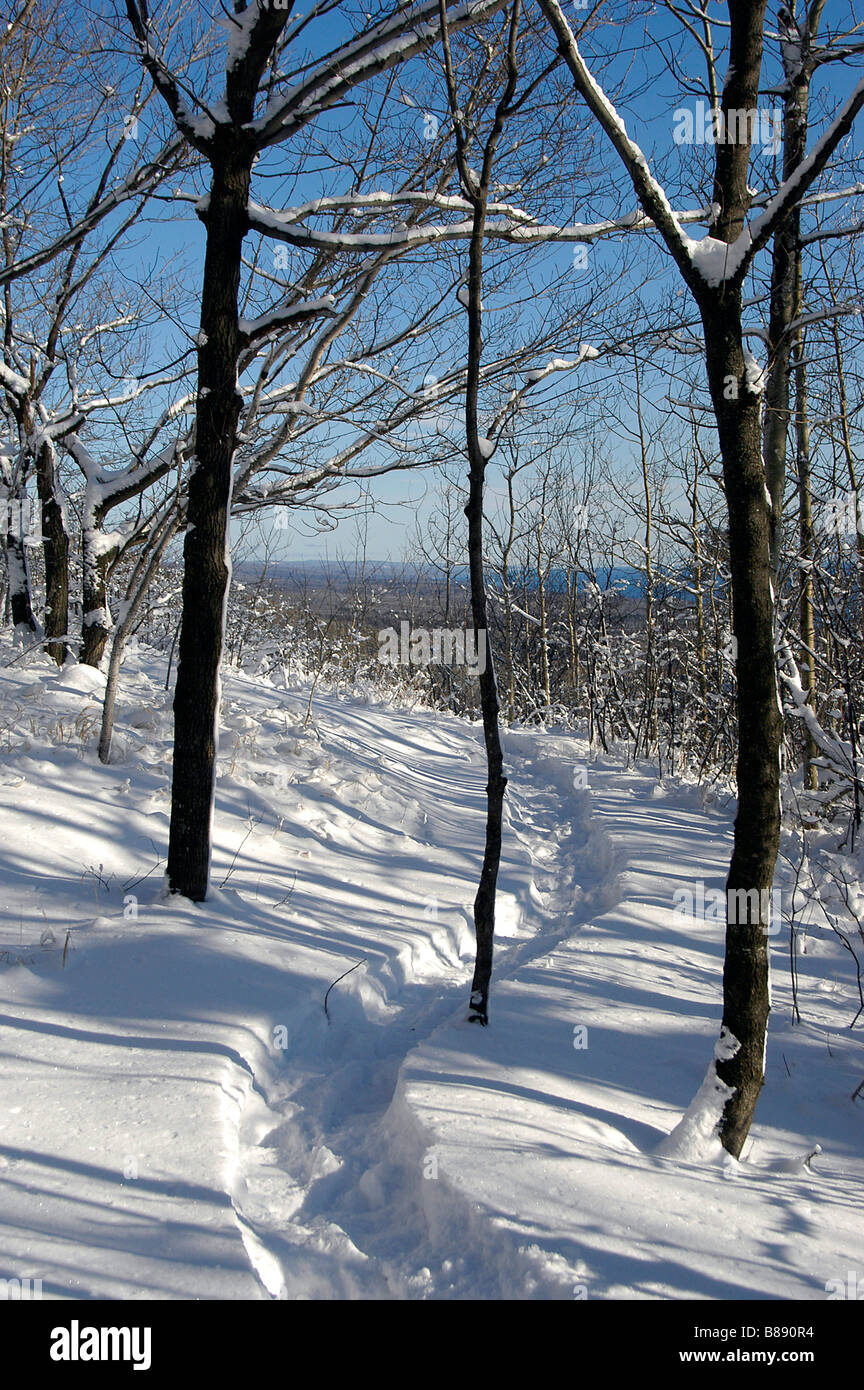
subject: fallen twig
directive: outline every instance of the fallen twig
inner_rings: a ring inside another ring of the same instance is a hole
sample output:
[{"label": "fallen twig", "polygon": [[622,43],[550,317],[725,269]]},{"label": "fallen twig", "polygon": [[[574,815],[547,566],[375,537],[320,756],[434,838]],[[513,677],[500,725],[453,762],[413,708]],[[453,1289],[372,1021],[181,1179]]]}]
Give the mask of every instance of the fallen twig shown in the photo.
[{"label": "fallen twig", "polygon": [[329,1024],[331,1020],[327,1006],[327,1000],[331,991],[340,981],[366,961],[367,958],[363,958],[332,982],[325,994],[323,1008]]}]

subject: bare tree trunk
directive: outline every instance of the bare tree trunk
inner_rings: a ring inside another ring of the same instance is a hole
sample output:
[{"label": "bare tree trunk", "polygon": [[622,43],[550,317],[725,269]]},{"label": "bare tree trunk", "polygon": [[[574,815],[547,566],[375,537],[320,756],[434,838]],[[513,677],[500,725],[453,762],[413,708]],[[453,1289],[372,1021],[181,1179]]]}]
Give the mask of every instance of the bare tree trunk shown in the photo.
[{"label": "bare tree trunk", "polygon": [[[816,706],[815,655],[816,638],[812,565],[815,555],[812,502],[811,457],[806,368],[804,357],[804,333],[799,329],[795,336],[795,357],[796,408],[795,413],[800,558],[802,562],[799,609],[800,619],[800,639],[799,668],[809,705]],[[818,774],[815,763],[819,750],[810,730],[805,728],[804,786],[811,790],[818,789]],[[799,261],[799,292],[796,299],[801,306]]]},{"label": "bare tree trunk", "polygon": [[12,624],[16,628],[23,627],[35,634],[39,629],[33,614],[27,548],[25,542],[29,504],[26,494],[17,495],[5,500],[7,510],[6,557],[8,584],[8,593]]},{"label": "bare tree trunk", "polygon": [[[777,576],[782,537],[781,530],[785,483],[786,442],[790,416],[790,367],[793,338],[790,328],[795,315],[800,312],[800,208],[797,204],[777,228],[773,244],[770,308],[768,332],[769,364],[766,386],[763,442],[766,482],[772,503],[772,525],[771,540],[773,573]],[[811,67],[809,61],[809,32],[805,26],[801,60],[790,58],[788,49],[784,50],[785,64],[783,178],[788,177],[806,155]],[[820,3],[814,6],[814,19],[817,26]]]},{"label": "bare tree trunk", "polygon": [[188,486],[187,527],[184,546],[183,611],[178,649],[178,668],[174,699],[175,741],[172,786],[172,803],[167,872],[170,890],[196,901],[205,899],[209,878],[211,818],[213,800],[224,615],[230,574],[227,531],[232,489],[232,470],[241,400],[236,381],[241,344],[237,314],[242,245],[247,228],[247,209],[253,152],[251,145],[239,140],[213,160],[213,174],[207,210],[201,213],[207,232],[198,356],[198,397],[195,460]]},{"label": "bare tree trunk", "polygon": [[859,506],[859,492],[856,462],[851,440],[847,394],[845,380],[845,367],[838,327],[835,320],[832,324],[832,330],[837,370],[837,380],[840,412],[841,436],[849,481],[851,498],[853,499],[855,516],[855,538],[859,577],[859,609],[861,626],[864,631],[864,527]]},{"label": "bare tree trunk", "polygon": [[541,676],[543,687],[545,709],[549,709],[551,705],[551,692],[547,603],[546,585],[548,578],[548,568],[544,571],[542,544],[545,521],[545,515],[538,526],[536,541],[536,570],[538,586],[539,622],[539,633],[541,656]]},{"label": "bare tree trunk", "polygon": [[[771,518],[766,504],[761,442],[760,396],[747,390],[741,331],[741,291],[728,289],[723,301],[702,303],[709,384],[717,420],[728,509],[734,631],[737,642],[738,697],[737,811],[732,859],[726,885],[729,904],[723,982],[723,1027],[733,1053],[716,1060],[717,1076],[731,1091],[724,1105],[720,1134],[725,1147],[737,1158],[747,1136],[764,1079],[765,1043],[770,1006],[767,908],[774,875],[780,833],[780,751],[782,719],[778,698],[774,645],[774,611],[770,551]],[[738,383],[738,399],[725,398],[730,378]],[[740,889],[747,895],[744,913],[740,913]],[[755,905],[750,893],[758,892]]]},{"label": "bare tree trunk", "polygon": [[44,624],[47,652],[59,667],[63,665],[68,654],[66,639],[68,634],[69,568],[69,540],[64,521],[63,510],[57,494],[56,456],[52,441],[44,440],[37,455],[36,472],[38,493],[41,503],[41,520],[45,577],[45,613]]},{"label": "bare tree trunk", "polygon": [[515,657],[512,596],[510,584],[510,561],[515,535],[515,525],[514,474],[512,468],[507,474],[508,498],[508,531],[502,554],[502,569],[504,592],[505,624],[505,658],[507,673],[507,713],[508,723],[512,724],[516,718],[515,701]]},{"label": "bare tree trunk", "polygon": [[[68,599],[69,587],[68,566],[69,546],[62,506],[59,499],[55,447],[52,440],[43,436],[35,453],[35,471],[38,497],[41,505],[40,528],[42,540],[45,578],[45,600],[44,631],[46,639],[46,651],[60,667],[68,656]],[[27,397],[15,410],[23,437],[31,441],[35,431],[33,402]]]},{"label": "bare tree trunk", "polygon": [[565,573],[566,597],[566,611],[568,634],[568,685],[573,706],[578,709],[579,701],[579,683],[580,665],[576,637],[575,617],[576,595],[578,588],[578,575],[567,558],[568,562]]},{"label": "bare tree trunk", "polygon": [[95,667],[101,662],[111,631],[112,623],[108,599],[108,573],[117,553],[117,547],[104,548],[104,512],[102,508],[96,508],[82,528],[82,593],[83,601],[82,638],[79,654],[79,662]]},{"label": "bare tree trunk", "polygon": [[646,586],[645,605],[646,652],[645,659],[646,689],[645,693],[647,712],[644,752],[647,757],[658,742],[657,713],[657,679],[655,649],[654,614],[654,580],[652,554],[653,536],[652,501],[645,431],[642,408],[642,399],[638,360],[634,349],[634,366],[636,390],[636,408],[645,516],[643,547]]},{"label": "bare tree trunk", "polygon": [[708,720],[707,710],[708,698],[707,657],[704,606],[703,581],[703,561],[699,522],[700,518],[698,498],[699,461],[697,457],[694,461],[694,477],[691,498],[691,519],[694,561],[694,583],[696,611],[697,643],[697,662],[700,693],[703,707],[706,736]]},{"label": "bare tree trunk", "polygon": [[488,1003],[493,959],[496,891],[501,856],[504,797],[507,781],[504,775],[499,723],[499,704],[492,649],[488,637],[487,604],[484,567],[483,520],[485,476],[488,451],[484,449],[479,426],[478,408],[482,352],[482,303],[483,249],[487,207],[495,152],[516,87],[517,73],[515,48],[522,0],[514,0],[510,16],[505,85],[485,146],[479,179],[469,171],[466,159],[467,143],[456,88],[447,29],[445,4],[440,0],[439,8],[449,97],[454,126],[459,171],[464,194],[473,204],[468,277],[468,358],[465,395],[466,413],[466,440],[469,463],[469,493],[466,507],[472,616],[478,653],[481,640],[485,645],[485,658],[479,678],[481,710],[487,766],[485,846],[479,884],[474,904],[476,952],[468,1021],[488,1025]]},{"label": "bare tree trunk", "polygon": [[154,528],[150,543],[140,557],[127,587],[123,615],[114,630],[103,708],[98,755],[101,762],[107,764],[110,760],[114,713],[122,655],[127,637],[134,630],[136,618],[165,550],[178,529],[180,517],[168,515],[160,527]]},{"label": "bare tree trunk", "polygon": [[[707,375],[718,431],[728,513],[733,626],[737,644],[738,800],[733,849],[728,877],[721,1044],[715,1064],[717,1078],[728,1088],[718,1131],[725,1148],[737,1158],[748,1135],[763,1082],[770,1003],[767,906],[773,881],[780,834],[780,749],[782,730],[774,646],[774,602],[771,559],[772,513],[766,502],[766,476],[762,450],[762,397],[744,355],[742,328],[742,276],[715,290],[696,282],[693,287],[703,322]],[[724,122],[730,112],[754,111],[758,99],[765,3],[730,0],[730,51],[722,104]],[[750,150],[749,135],[743,142],[717,145],[714,196],[721,208],[713,236],[729,244],[742,233],[750,201],[748,174]]]}]

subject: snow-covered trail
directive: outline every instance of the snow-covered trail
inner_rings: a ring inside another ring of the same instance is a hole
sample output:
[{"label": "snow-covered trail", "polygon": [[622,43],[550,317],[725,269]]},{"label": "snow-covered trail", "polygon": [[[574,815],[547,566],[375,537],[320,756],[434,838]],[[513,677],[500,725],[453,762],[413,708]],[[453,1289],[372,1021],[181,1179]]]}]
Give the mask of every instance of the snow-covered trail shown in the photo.
[{"label": "snow-covered trail", "polygon": [[[483,1221],[474,1245],[497,1252],[442,1272],[449,1236],[471,1224],[471,1202],[423,1178],[424,1140],[410,1115],[392,1107],[403,1058],[438,1024],[464,1011],[473,953],[471,907],[482,839],[484,774],[477,731],[464,724],[316,695],[311,725],[303,728],[307,697],[229,675],[217,810],[213,899],[202,909],[158,900],[166,828],[169,715],[159,686],[143,665],[127,672],[119,724],[123,758],[105,770],[65,742],[65,730],[94,711],[99,677],[75,668],[42,688],[29,672],[6,677],[6,704],[18,720],[0,769],[0,814],[10,847],[4,874],[4,1047],[9,1064],[0,1146],[0,1245],[7,1277],[42,1277],[45,1294],[62,1297],[469,1296],[483,1279],[491,1297],[524,1292],[532,1267]],[[533,951],[550,922],[545,900],[551,888],[568,898],[570,840],[585,839],[584,828],[560,831],[556,792],[540,777],[513,791],[499,918],[500,957]],[[321,1005],[330,982],[357,966],[329,995],[329,1022]],[[570,906],[551,926],[556,936],[571,929]]]},{"label": "snow-covered trail", "polygon": [[[170,717],[156,664],[133,654],[124,672],[120,761],[100,769],[90,745],[57,736],[85,717],[99,678],[76,667],[42,687],[31,670],[0,676],[8,736],[0,761],[0,823],[9,849],[0,882],[0,976],[6,1106],[0,1120],[0,1277],[41,1277],[46,1297],[321,1298],[820,1297],[826,1278],[845,1275],[864,1230],[850,1093],[859,1056],[841,1035],[848,983],[820,994],[815,972],[806,1002],[824,1013],[790,1038],[779,1029],[790,1086],[774,1066],[756,1134],[754,1160],[734,1172],[652,1156],[697,1088],[711,1051],[719,1007],[721,935],[670,913],[673,888],[696,877],[722,884],[729,820],[701,808],[691,788],[658,793],[650,776],[592,764],[588,791],[573,789],[573,766],[586,752],[576,739],[508,733],[510,775],[491,1028],[464,1023],[473,947],[471,907],[482,847],[484,774],[478,730],[453,719],[316,693],[306,727],[307,694],[228,673],[218,789],[212,900],[200,908],[159,899],[167,826]],[[810,1137],[824,1144],[814,1173],[777,1173],[769,1165],[806,1151]],[[588,1026],[586,1050],[573,1048],[575,1026]]]},{"label": "snow-covered trail", "polygon": [[[425,848],[417,855],[407,843],[399,851],[421,892],[420,938],[381,968],[367,949],[366,966],[331,997],[332,1024],[325,1031],[317,1014],[287,1056],[279,1107],[289,1118],[268,1136],[265,1149],[247,1153],[243,1211],[271,1265],[270,1289],[295,1296],[426,1297],[569,1297],[558,1271],[494,1227],[438,1170],[436,1156],[410,1108],[403,1105],[398,1083],[404,1059],[441,1024],[463,1019],[473,946],[468,926],[482,827],[484,771],[478,755],[477,734],[459,726],[420,728],[414,715],[324,705],[317,724],[325,746],[346,754],[369,773],[380,768],[383,748],[389,793],[407,801]],[[501,876],[501,925],[496,976],[500,978],[568,936],[586,914],[592,896],[575,883],[576,872],[607,900],[611,860],[599,857],[590,868],[584,850],[594,838],[584,816],[585,796],[574,826],[568,825],[556,787],[518,756],[521,773],[510,802],[508,848]],[[435,896],[452,878],[453,853],[466,842],[473,846],[455,896],[442,900]],[[289,1172],[295,1184],[275,1191]],[[469,1047],[476,1030],[464,1025]]]},{"label": "snow-covered trail", "polygon": [[[620,901],[499,985],[495,993],[495,1026],[466,1044],[462,1026],[444,1027],[408,1057],[400,1081],[407,1105],[435,1134],[442,1168],[452,1183],[479,1199],[487,1216],[579,1273],[573,1296],[584,1298],[825,1298],[827,1283],[859,1268],[864,1241],[864,1165],[861,1116],[849,1098],[863,1067],[861,1042],[847,1031],[857,1003],[850,976],[840,979],[833,943],[815,940],[801,964],[802,1024],[792,1028],[786,931],[773,942],[774,997],[767,1086],[741,1163],[659,1158],[655,1151],[700,1087],[719,1027],[723,926],[672,910],[677,889],[724,888],[732,831],[700,805],[694,788],[665,792],[646,774],[606,761],[591,766],[590,783],[596,823],[605,826],[626,868],[620,875]],[[801,1163],[818,1142],[823,1149],[810,1170]]]}]

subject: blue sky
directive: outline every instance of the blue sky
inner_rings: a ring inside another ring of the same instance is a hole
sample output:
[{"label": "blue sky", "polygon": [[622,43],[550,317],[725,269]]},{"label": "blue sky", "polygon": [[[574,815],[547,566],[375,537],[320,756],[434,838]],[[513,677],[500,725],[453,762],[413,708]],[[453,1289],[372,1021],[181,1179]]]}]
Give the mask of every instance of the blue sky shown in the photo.
[{"label": "blue sky", "polygon": [[[632,135],[643,145],[678,206],[694,206],[710,193],[710,148],[683,148],[675,144],[676,113],[705,102],[697,87],[703,71],[696,48],[662,4],[639,4],[628,21],[623,5],[611,4],[604,10],[611,22],[597,36],[609,60],[604,79],[608,89],[624,86],[614,97]],[[434,503],[435,478],[428,475],[395,474],[374,483],[374,503],[355,518],[342,520],[336,530],[319,531],[311,518],[297,517],[297,526],[276,538],[286,553],[302,559],[337,553],[353,555],[362,544],[372,557],[397,558]],[[616,285],[623,291],[650,268],[655,278],[647,293],[656,300],[679,289],[673,274],[657,255],[649,268],[644,249],[622,238],[592,248],[588,269],[574,267],[572,246],[528,252],[520,273],[548,285],[558,271],[571,273],[575,292],[579,275],[587,288],[599,284],[612,304]],[[192,333],[197,325],[193,291],[200,278],[204,230],[188,204],[160,204],[159,223],[136,233],[136,244],[114,258],[133,286],[140,277],[140,267],[177,257],[184,264],[185,328]],[[322,171],[327,160],[306,159],[301,169],[291,170],[292,152],[279,147],[261,161],[255,196],[275,203],[300,201],[340,182]],[[399,73],[389,92],[393,113],[401,121],[405,142],[424,138],[424,111],[399,102],[399,94],[416,90],[429,76],[419,63]],[[600,135],[598,147],[611,168],[606,195],[594,194],[587,205],[572,210],[583,220],[625,212],[634,206],[611,152],[604,151]],[[816,124],[857,78],[861,59],[825,69],[817,78],[812,106]],[[315,53],[326,51],[348,32],[352,7],[345,6],[318,22],[313,31]],[[316,134],[322,145],[350,131],[358,111],[350,109],[326,116]],[[774,151],[759,149],[753,165],[756,184],[769,187],[777,173]],[[141,121],[140,147],[150,149],[157,128],[165,130],[163,113],[156,107]],[[768,89],[777,79],[776,43],[767,42],[764,75]],[[833,29],[843,28],[852,7],[839,4],[829,18]],[[154,332],[153,348],[181,342],[182,332],[167,328],[163,340]],[[584,369],[612,390],[615,382],[608,370]],[[857,156],[862,145],[859,125],[845,153]],[[724,5],[716,4],[717,42],[721,42]],[[645,391],[666,389],[661,379],[648,378]],[[768,90],[761,101],[773,110],[778,100]],[[597,340],[603,341],[605,324],[596,323]],[[490,487],[497,487],[494,463],[490,468]],[[575,6],[574,19],[585,17],[583,7]],[[200,7],[199,21],[205,21],[208,7]],[[183,188],[193,188],[194,181],[185,177]],[[442,90],[440,118],[445,119]]]}]

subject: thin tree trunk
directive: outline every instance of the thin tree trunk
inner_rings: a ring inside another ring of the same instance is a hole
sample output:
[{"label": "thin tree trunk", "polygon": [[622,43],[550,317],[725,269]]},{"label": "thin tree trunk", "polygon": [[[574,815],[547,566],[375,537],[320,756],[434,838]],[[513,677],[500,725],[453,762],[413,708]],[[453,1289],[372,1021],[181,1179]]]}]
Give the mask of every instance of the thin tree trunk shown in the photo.
[{"label": "thin tree trunk", "polygon": [[548,576],[543,569],[542,539],[544,524],[539,527],[537,538],[537,550],[536,569],[538,585],[539,619],[540,619],[539,632],[541,655],[541,676],[544,694],[544,702],[547,712],[551,706],[551,689],[550,672],[546,584]]},{"label": "thin tree trunk", "polygon": [[503,548],[502,561],[503,592],[505,615],[505,660],[507,672],[507,713],[508,723],[512,725],[516,717],[515,704],[515,661],[512,596],[510,585],[510,560],[515,534],[515,504],[513,486],[513,472],[508,470],[508,503],[509,509],[507,538]]},{"label": "thin tree trunk", "polygon": [[122,655],[127,637],[133,631],[137,615],[166,548],[179,527],[179,517],[168,517],[155,533],[152,545],[140,556],[128,586],[123,614],[114,631],[103,708],[98,755],[101,762],[107,764],[110,760],[114,713]]},{"label": "thin tree trunk", "polygon": [[501,856],[504,795],[508,779],[504,776],[499,721],[499,704],[492,649],[489,641],[483,549],[483,510],[487,453],[482,446],[478,409],[482,351],[482,304],[483,248],[487,207],[494,155],[516,87],[517,75],[515,49],[521,6],[520,0],[514,0],[509,27],[506,82],[485,147],[479,181],[468,171],[463,118],[459,109],[448,37],[444,2],[439,4],[445,64],[461,182],[473,205],[468,277],[468,358],[466,380],[466,440],[469,464],[469,492],[465,512],[468,523],[468,543],[472,617],[478,653],[481,640],[485,645],[485,657],[479,677],[481,710],[487,766],[485,846],[479,883],[474,905],[476,952],[468,1021],[488,1025],[488,1003],[493,959],[496,891]]},{"label": "thin tree trunk", "polygon": [[694,559],[694,583],[696,606],[697,648],[697,660],[700,694],[702,702],[705,735],[707,739],[708,721],[708,692],[707,659],[703,586],[703,564],[699,520],[698,495],[698,459],[695,459],[693,488],[691,498],[691,517]]},{"label": "thin tree trunk", "polygon": [[[799,668],[809,704],[816,707],[815,655],[816,638],[812,565],[815,554],[812,503],[811,457],[806,368],[804,357],[804,335],[800,328],[796,334],[796,363],[795,367],[796,401],[795,415],[800,557],[803,563],[799,606],[800,622],[800,637]],[[815,764],[819,749],[809,729],[805,729],[804,786],[815,791],[818,787],[818,773]],[[800,277],[798,302],[801,306]]]},{"label": "thin tree trunk", "polygon": [[484,207],[476,208],[469,260],[469,348],[466,393],[466,424],[469,461],[469,496],[466,508],[472,616],[476,642],[485,641],[486,661],[479,678],[481,711],[487,764],[487,808],[484,853],[479,884],[474,903],[476,951],[469,1018],[484,1025],[488,1024],[488,1002],[493,958],[496,892],[502,845],[503,803],[507,780],[504,775],[499,723],[499,705],[492,649],[488,634],[487,604],[483,556],[483,510],[486,461],[479,444],[478,400],[482,344],[481,309]]},{"label": "thin tree trunk", "polygon": [[645,661],[647,717],[644,750],[646,756],[650,756],[651,749],[657,745],[658,739],[657,716],[657,683],[654,624],[654,580],[652,556],[653,532],[652,502],[647,450],[642,408],[642,399],[638,360],[634,349],[635,395],[645,516],[643,547],[646,584],[645,609],[646,647]]},{"label": "thin tree trunk", "polygon": [[859,574],[859,616],[861,628],[864,632],[864,525],[859,508],[859,496],[856,461],[851,441],[847,395],[845,381],[845,367],[837,321],[833,321],[832,328],[837,376],[842,441],[850,487],[850,495],[854,506],[855,540]]},{"label": "thin tree trunk", "polygon": [[[800,208],[797,204],[778,227],[773,242],[770,307],[768,333],[769,365],[766,385],[763,448],[766,482],[772,505],[771,528],[772,571],[777,577],[782,539],[781,531],[786,469],[786,445],[790,414],[790,368],[793,337],[790,328],[796,314],[800,313]],[[783,177],[787,178],[806,156],[811,68],[809,62],[809,45],[805,41],[800,66],[794,69],[787,60],[785,75]]]}]

